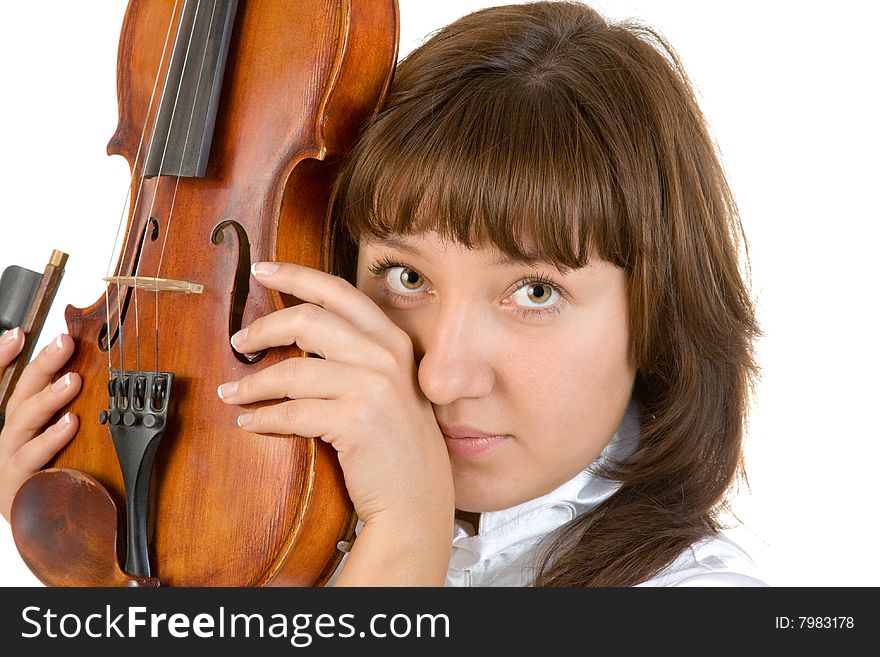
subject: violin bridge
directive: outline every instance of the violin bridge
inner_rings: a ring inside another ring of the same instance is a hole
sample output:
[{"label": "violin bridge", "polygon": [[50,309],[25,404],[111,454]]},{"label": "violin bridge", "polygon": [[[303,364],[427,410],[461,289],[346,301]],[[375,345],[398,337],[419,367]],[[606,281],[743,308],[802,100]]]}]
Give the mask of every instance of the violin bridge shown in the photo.
[{"label": "violin bridge", "polygon": [[104,281],[126,287],[133,287],[150,291],[159,291],[182,292],[189,294],[201,294],[204,290],[204,285],[183,281],[160,278],[147,277],[119,276],[103,277]]}]

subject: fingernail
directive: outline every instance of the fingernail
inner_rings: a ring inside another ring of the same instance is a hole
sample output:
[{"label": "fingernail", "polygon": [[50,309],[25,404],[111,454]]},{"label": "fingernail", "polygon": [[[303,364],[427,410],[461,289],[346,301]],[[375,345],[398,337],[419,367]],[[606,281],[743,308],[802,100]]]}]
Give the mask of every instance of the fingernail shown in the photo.
[{"label": "fingernail", "polygon": [[276,272],[280,268],[280,263],[270,262],[260,262],[252,264],[252,273],[256,276],[270,276]]},{"label": "fingernail", "polygon": [[240,383],[236,382],[231,382],[218,386],[217,393],[220,399],[226,399],[232,396],[237,392]]},{"label": "fingernail", "polygon": [[55,424],[54,429],[56,431],[61,431],[71,424],[71,414],[72,413],[68,412]]},{"label": "fingernail", "polygon": [[241,349],[237,346],[236,342],[244,342],[247,336],[248,332],[248,328],[244,328],[235,333],[230,339],[231,344],[233,348],[237,351],[241,352]]},{"label": "fingernail", "polygon": [[237,420],[237,423],[240,428],[246,428],[251,422],[253,417],[253,413],[245,413],[247,414],[240,415]]},{"label": "fingernail", "polygon": [[65,389],[71,385],[71,374],[67,373],[66,375],[58,380],[52,384],[51,389],[52,391],[57,392]]},{"label": "fingernail", "polygon": [[62,334],[58,336],[45,348],[45,352],[48,354],[56,352],[63,348]]},{"label": "fingernail", "polygon": [[0,345],[4,345],[12,343],[18,340],[20,333],[20,329],[21,328],[17,327],[7,331],[0,339]]}]

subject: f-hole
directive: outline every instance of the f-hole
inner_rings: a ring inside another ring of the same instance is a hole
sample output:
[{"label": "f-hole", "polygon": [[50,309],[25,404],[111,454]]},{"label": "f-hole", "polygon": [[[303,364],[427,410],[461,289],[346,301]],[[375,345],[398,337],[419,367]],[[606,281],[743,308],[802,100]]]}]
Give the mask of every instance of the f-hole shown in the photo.
[{"label": "f-hole", "polygon": [[[211,240],[214,245],[218,245],[224,242],[224,230],[228,227],[232,227],[238,239],[239,255],[237,269],[230,295],[230,307],[228,321],[229,338],[241,329],[242,320],[249,291],[249,281],[251,261],[249,240],[246,232],[242,225],[234,220],[224,220],[216,225],[212,232]],[[241,354],[231,347],[230,342],[230,349],[235,358],[244,364],[251,364],[260,361],[266,354],[268,350],[264,350],[255,354],[247,355]]]},{"label": "f-hole", "polygon": [[[132,287],[126,287],[125,297],[122,306],[121,314],[117,321],[116,327],[110,339],[109,345],[107,344],[108,324],[105,322],[99,332],[97,343],[100,350],[106,352],[115,345],[118,339],[120,329],[124,324],[129,306],[134,290]],[[141,257],[141,250],[144,243],[144,238],[147,231],[152,228],[149,236],[151,241],[155,242],[158,238],[159,234],[159,225],[156,219],[151,217],[146,224],[137,243],[137,249],[134,260],[127,275],[131,276],[135,276],[138,269],[139,262]],[[120,293],[117,287],[117,295]]]}]

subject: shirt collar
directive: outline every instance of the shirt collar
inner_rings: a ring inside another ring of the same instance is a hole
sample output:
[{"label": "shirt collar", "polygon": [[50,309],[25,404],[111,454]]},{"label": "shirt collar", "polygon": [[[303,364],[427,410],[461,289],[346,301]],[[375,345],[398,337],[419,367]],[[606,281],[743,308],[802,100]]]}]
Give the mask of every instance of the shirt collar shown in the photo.
[{"label": "shirt collar", "polygon": [[594,474],[595,467],[611,460],[618,462],[627,460],[636,449],[639,439],[639,411],[637,402],[632,398],[617,430],[595,461],[569,481],[547,494],[503,510],[481,513],[479,523],[479,532],[475,534],[474,527],[466,521],[455,520],[451,566],[463,569],[493,554],[509,549],[525,541],[533,542],[578,516],[594,508],[612,495],[621,486],[621,482],[606,479]]}]

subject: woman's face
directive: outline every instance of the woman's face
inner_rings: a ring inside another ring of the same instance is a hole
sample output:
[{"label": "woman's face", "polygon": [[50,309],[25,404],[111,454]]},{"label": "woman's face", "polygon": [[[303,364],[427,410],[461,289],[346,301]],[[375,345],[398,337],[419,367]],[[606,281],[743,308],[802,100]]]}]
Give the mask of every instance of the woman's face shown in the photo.
[{"label": "woman's face", "polygon": [[[622,269],[596,258],[590,266],[563,274],[549,263],[528,264],[504,261],[503,254],[493,247],[470,250],[455,242],[442,242],[433,232],[416,236],[396,236],[384,241],[363,241],[359,247],[357,287],[371,297],[413,341],[421,390],[432,403],[436,419],[445,435],[452,465],[457,509],[478,512],[504,509],[552,491],[589,465],[607,444],[623,417],[634,384],[635,368],[631,361],[625,273]],[[500,438],[459,438],[480,433]]]}]

